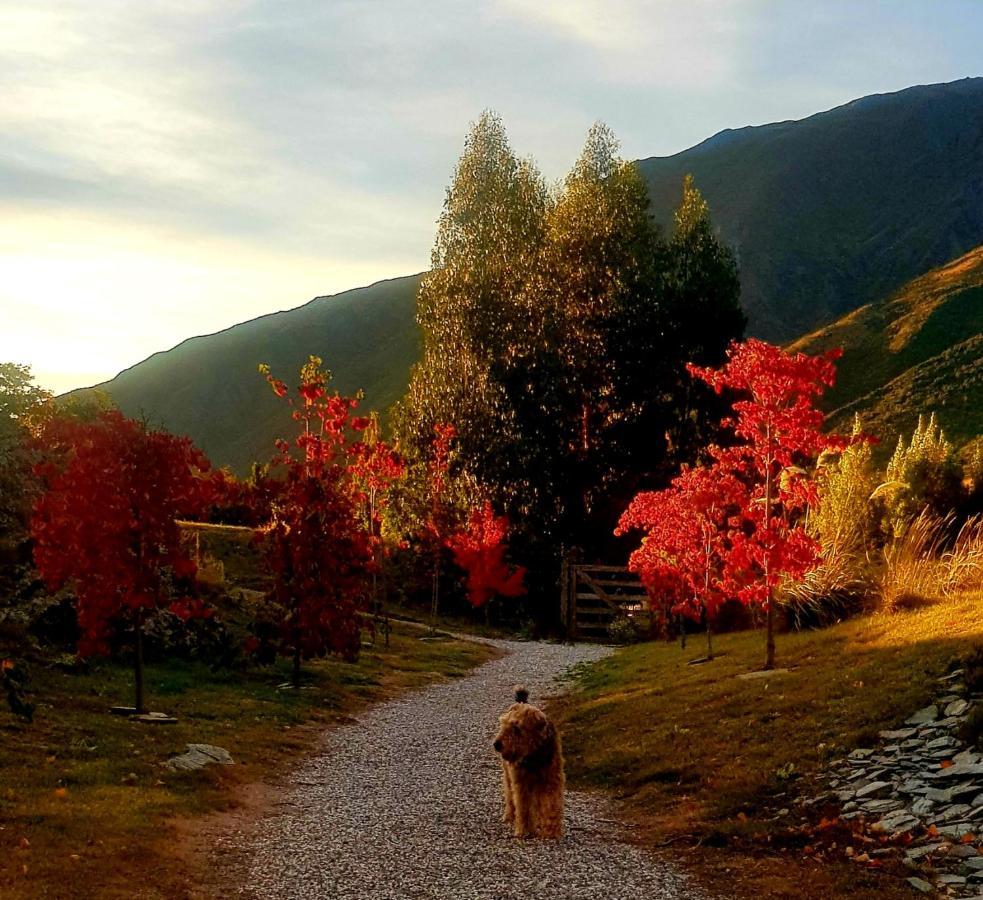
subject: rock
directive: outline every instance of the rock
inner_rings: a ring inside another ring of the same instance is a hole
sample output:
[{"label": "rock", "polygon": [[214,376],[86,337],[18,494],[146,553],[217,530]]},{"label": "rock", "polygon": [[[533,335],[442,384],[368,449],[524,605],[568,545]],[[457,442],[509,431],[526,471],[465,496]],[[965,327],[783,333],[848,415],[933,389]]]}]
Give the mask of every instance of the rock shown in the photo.
[{"label": "rock", "polygon": [[171,758],[166,765],[174,771],[189,771],[199,769],[206,765],[215,763],[225,765],[233,765],[234,761],[228,751],[222,748],[207,744],[187,744],[187,753]]},{"label": "rock", "polygon": [[777,668],[769,670],[761,670],[738,674],[736,677],[742,680],[753,680],[764,679],[780,675],[788,674],[789,670],[786,668]]},{"label": "rock", "polygon": [[855,749],[849,754],[848,759],[852,761],[859,760],[865,760],[872,756],[874,752],[874,749],[858,748]]},{"label": "rock", "polygon": [[962,822],[954,824],[941,826],[937,830],[939,834],[950,839],[961,840],[967,834],[972,834],[972,825],[968,822]]},{"label": "rock", "polygon": [[[880,814],[895,810],[900,809],[902,805],[900,801],[892,799],[878,799],[863,803],[864,812]],[[966,807],[967,811],[970,808]]]},{"label": "rock", "polygon": [[906,850],[905,855],[908,860],[918,860],[933,853],[944,846],[941,842],[924,845]]},{"label": "rock", "polygon": [[856,793],[857,800],[882,798],[886,796],[891,792],[892,786],[889,782],[879,781],[873,781],[860,788]]},{"label": "rock", "polygon": [[941,884],[948,885],[962,885],[966,883],[966,877],[961,875],[951,874],[948,873],[937,876],[936,881]]},{"label": "rock", "polygon": [[145,724],[164,725],[168,725],[177,724],[177,719],[164,713],[158,712],[151,712],[144,714],[132,717],[134,721],[140,722]]},{"label": "rock", "polygon": [[894,834],[906,831],[920,824],[918,820],[905,810],[899,810],[889,814],[876,823],[875,822],[874,828]]},{"label": "rock", "polygon": [[919,798],[910,807],[912,813],[917,816],[924,817],[931,813],[935,804],[925,798]]},{"label": "rock", "polygon": [[944,711],[945,717],[954,717],[961,716],[969,709],[969,703],[964,699],[955,699],[946,706]]},{"label": "rock", "polygon": [[933,892],[934,890],[932,885],[919,877],[911,877],[907,879],[907,883],[914,889],[920,892],[928,894]]},{"label": "rock", "polygon": [[975,782],[970,781],[949,789],[952,799],[958,799],[963,798],[963,802],[970,803],[969,796],[973,795],[980,789],[980,785]]},{"label": "rock", "polygon": [[983,763],[977,763],[973,764],[965,763],[957,763],[947,768],[941,770],[935,774],[935,779],[951,779],[964,777],[977,778],[983,778]]},{"label": "rock", "polygon": [[980,795],[975,796],[971,802],[972,807],[983,807],[983,793],[978,794]]},{"label": "rock", "polygon": [[939,717],[939,711],[937,706],[933,704],[916,712],[906,720],[906,724],[911,725],[923,725],[930,722],[934,722]]},{"label": "rock", "polygon": [[879,731],[879,737],[883,740],[898,741],[910,738],[915,734],[917,729],[913,728],[907,728],[903,729]]},{"label": "rock", "polygon": [[934,820],[938,823],[943,823],[963,820],[970,809],[969,805],[961,804],[946,807]]},{"label": "rock", "polygon": [[983,856],[977,854],[976,856],[964,859],[962,865],[962,869],[965,873],[976,872],[983,872]]},{"label": "rock", "polygon": [[947,790],[931,788],[926,791],[925,799],[926,799],[933,803],[947,804],[952,801],[952,789]]}]

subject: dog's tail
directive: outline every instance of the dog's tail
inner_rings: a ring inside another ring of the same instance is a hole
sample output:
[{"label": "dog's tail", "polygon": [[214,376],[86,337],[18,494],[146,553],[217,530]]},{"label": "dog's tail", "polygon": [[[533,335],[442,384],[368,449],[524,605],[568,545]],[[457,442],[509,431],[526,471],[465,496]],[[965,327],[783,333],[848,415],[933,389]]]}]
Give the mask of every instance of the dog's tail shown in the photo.
[{"label": "dog's tail", "polygon": [[519,703],[527,703],[529,696],[529,692],[523,685],[517,685],[514,690],[515,701]]}]

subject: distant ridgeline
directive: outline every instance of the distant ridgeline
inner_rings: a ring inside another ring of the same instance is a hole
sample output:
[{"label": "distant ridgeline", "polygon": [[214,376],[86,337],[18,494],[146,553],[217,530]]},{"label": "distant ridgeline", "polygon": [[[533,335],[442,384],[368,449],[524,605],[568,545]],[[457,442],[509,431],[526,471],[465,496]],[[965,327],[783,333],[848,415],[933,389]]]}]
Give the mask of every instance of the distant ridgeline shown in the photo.
[{"label": "distant ridgeline", "polygon": [[[803,120],[725,131],[673,157],[643,159],[637,163],[648,185],[654,218],[666,225],[681,196],[683,176],[692,172],[722,235],[737,253],[750,334],[784,343],[829,322],[834,323],[797,341],[797,348],[817,350],[837,342],[847,347],[840,384],[830,397],[837,420],[863,408],[873,429],[886,434],[912,425],[919,411],[937,410],[948,434],[961,441],[982,430],[980,248],[983,243],[983,79],[977,78],[868,97]],[[255,372],[259,361],[279,372],[296,372],[311,353],[323,357],[342,393],[365,389],[365,407],[385,410],[404,393],[410,367],[419,355],[419,335],[413,315],[420,275],[381,282],[237,325],[217,334],[192,338],[131,368],[101,386],[127,415],[142,415],[173,432],[190,436],[217,463],[245,473],[253,461],[268,459],[274,439],[290,429],[283,410]]]}]

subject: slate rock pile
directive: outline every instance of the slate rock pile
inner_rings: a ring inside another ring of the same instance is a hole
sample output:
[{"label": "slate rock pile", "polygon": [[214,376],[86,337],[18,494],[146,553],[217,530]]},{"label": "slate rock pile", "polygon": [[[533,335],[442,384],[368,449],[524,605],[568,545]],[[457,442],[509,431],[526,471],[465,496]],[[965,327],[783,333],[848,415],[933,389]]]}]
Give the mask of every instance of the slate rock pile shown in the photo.
[{"label": "slate rock pile", "polygon": [[881,744],[875,748],[859,748],[832,765],[829,784],[841,806],[843,819],[863,818],[870,829],[901,840],[908,833],[914,838],[904,851],[906,865],[918,873],[908,880],[912,887],[927,894],[938,893],[945,896],[983,898],[983,748],[968,747],[957,737],[961,726],[983,695],[968,693],[960,669],[940,678],[941,694],[936,702],[910,716],[901,727],[880,732]]}]

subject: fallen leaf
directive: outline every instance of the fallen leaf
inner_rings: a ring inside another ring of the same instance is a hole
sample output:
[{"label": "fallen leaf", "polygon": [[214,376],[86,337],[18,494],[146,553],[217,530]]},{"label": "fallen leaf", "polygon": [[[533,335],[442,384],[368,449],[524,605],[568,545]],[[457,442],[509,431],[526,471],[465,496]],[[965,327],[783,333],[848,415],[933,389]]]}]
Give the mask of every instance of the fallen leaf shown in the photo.
[{"label": "fallen leaf", "polygon": [[22,850],[26,850],[30,848],[30,843],[28,838],[22,837],[18,843],[18,848]]},{"label": "fallen leaf", "polygon": [[67,797],[68,793],[67,789],[64,787],[59,787],[54,790],[54,796],[59,798],[63,798]]}]

